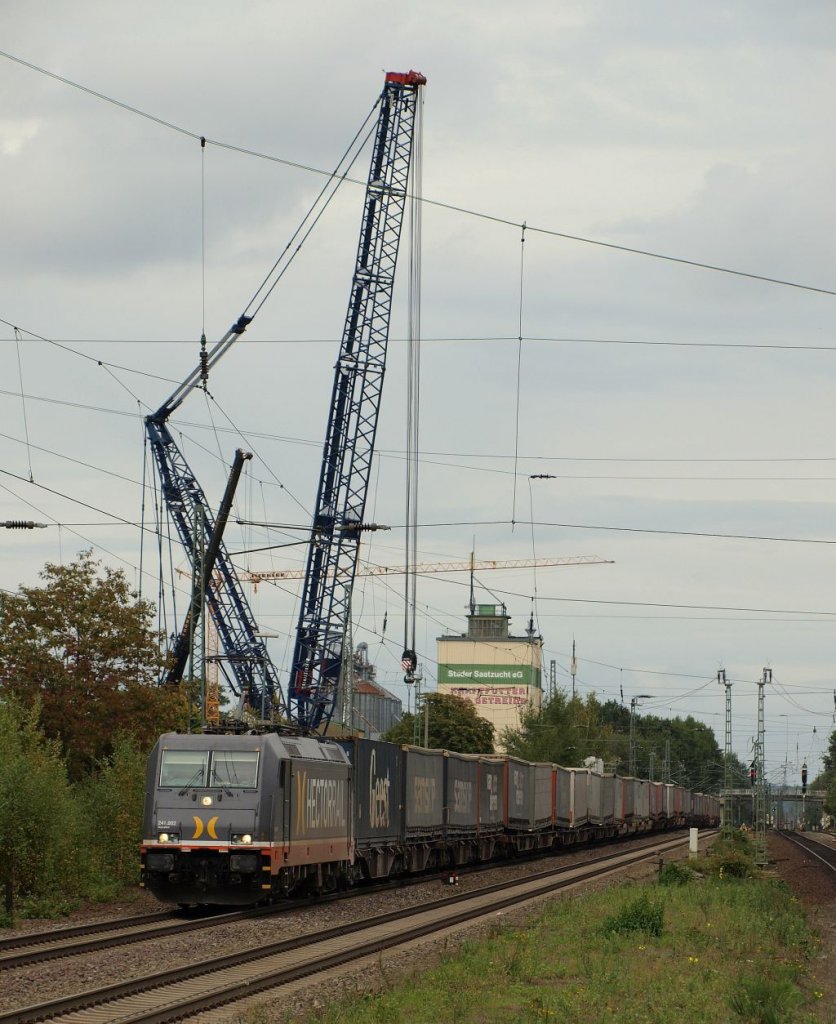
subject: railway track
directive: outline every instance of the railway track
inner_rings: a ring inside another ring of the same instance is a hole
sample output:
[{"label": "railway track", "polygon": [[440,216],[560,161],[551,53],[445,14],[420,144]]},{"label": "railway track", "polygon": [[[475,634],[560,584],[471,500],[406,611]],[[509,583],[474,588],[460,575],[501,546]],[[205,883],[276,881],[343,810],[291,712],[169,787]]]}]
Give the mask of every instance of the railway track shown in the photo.
[{"label": "railway track", "polygon": [[129,1021],[135,1024],[163,1024],[270,989],[275,989],[301,978],[470,921],[472,921],[659,856],[682,846],[688,839],[680,835],[637,850],[621,851],[589,861],[499,883],[407,909],[257,947],[35,1005],[0,1015],[0,1024],[25,1024],[45,1020],[70,1024],[100,1024],[104,1021]]},{"label": "railway track", "polygon": [[[215,926],[296,911],[309,905],[319,905],[356,896],[427,883],[427,876],[414,876],[350,891],[262,907],[199,913],[196,917],[188,918],[185,911],[168,911],[126,917],[109,921],[37,932],[0,940],[0,971],[72,956],[78,956],[104,949],[160,938],[167,938]],[[500,864],[493,862],[460,870],[461,875],[494,869]],[[629,842],[644,843],[644,839],[634,839]]]},{"label": "railway track", "polygon": [[[87,953],[102,949],[185,933],[222,923],[227,923],[259,915],[259,910],[247,910],[204,915],[198,919],[187,920],[173,911],[142,915],[30,934],[0,941],[0,971],[54,959]],[[262,914],[269,910],[261,909]]]},{"label": "railway track", "polygon": [[810,838],[805,834],[787,831],[783,831],[779,834],[785,839],[802,849],[808,854],[814,857],[824,866],[836,874],[836,846],[829,846],[819,840]]}]

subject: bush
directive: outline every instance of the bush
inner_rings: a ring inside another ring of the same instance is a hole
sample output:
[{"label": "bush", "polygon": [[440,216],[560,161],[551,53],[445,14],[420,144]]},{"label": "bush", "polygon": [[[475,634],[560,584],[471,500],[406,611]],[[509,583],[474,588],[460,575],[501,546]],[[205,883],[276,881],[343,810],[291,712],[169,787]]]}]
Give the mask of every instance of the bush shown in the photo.
[{"label": "bush", "polygon": [[[82,898],[111,899],[126,885],[137,881],[145,773],[145,757],[128,738],[116,741],[114,754],[98,765],[95,774],[73,786],[69,781],[66,764],[57,741],[48,740],[38,726],[39,707],[26,708],[13,700],[0,701],[0,891],[11,882],[14,913],[22,917],[49,916],[68,913]],[[10,924],[0,913],[0,922]]]},{"label": "bush", "polygon": [[11,883],[14,903],[24,913],[66,912],[79,890],[79,875],[73,867],[78,858],[81,830],[77,808],[58,744],[45,738],[38,726],[39,707],[24,708],[12,700],[0,703],[0,884]]},{"label": "bush", "polygon": [[710,857],[708,861],[711,872],[721,878],[735,878],[740,879],[752,877],[755,873],[755,866],[753,858],[743,851],[727,850],[722,850]]},{"label": "bush", "polygon": [[643,892],[637,897],[626,903],[617,913],[606,919],[603,926],[605,933],[641,931],[653,936],[661,936],[663,929],[663,905],[651,900],[647,893]]},{"label": "bush", "polygon": [[141,839],[146,757],[128,737],[116,740],[113,754],[98,764],[96,773],[78,787],[78,803],[83,820],[95,823],[95,828],[89,829],[87,852],[89,860],[91,887],[90,894],[96,898],[108,898],[121,888],[138,880],[138,851]]},{"label": "bush", "polygon": [[664,885],[683,885],[692,881],[695,877],[695,872],[686,864],[680,861],[673,861],[667,863],[663,866],[659,876],[659,884]]}]

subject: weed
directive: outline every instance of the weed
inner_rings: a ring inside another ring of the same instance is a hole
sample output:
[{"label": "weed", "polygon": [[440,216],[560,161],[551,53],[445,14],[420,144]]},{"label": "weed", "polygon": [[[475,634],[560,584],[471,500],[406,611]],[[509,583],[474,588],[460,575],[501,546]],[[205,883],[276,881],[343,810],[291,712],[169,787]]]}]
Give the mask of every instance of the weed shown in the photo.
[{"label": "weed", "polygon": [[743,851],[725,848],[711,855],[708,862],[709,868],[713,874],[722,879],[743,879],[753,877],[755,873],[755,867],[753,858]]},{"label": "weed", "polygon": [[799,1002],[801,995],[798,989],[786,980],[772,980],[762,977],[741,980],[739,989],[730,997],[730,1007],[749,1024],[783,1024],[791,1019],[793,1008]]},{"label": "weed", "polygon": [[615,914],[606,919],[603,927],[605,932],[629,932],[640,931],[655,936],[661,936],[663,929],[663,905],[652,900],[647,893],[643,892],[637,897],[628,902]]},{"label": "weed", "polygon": [[662,885],[683,885],[688,883],[694,879],[695,875],[694,871],[687,865],[678,861],[672,861],[665,864],[662,869],[659,876],[659,883]]}]

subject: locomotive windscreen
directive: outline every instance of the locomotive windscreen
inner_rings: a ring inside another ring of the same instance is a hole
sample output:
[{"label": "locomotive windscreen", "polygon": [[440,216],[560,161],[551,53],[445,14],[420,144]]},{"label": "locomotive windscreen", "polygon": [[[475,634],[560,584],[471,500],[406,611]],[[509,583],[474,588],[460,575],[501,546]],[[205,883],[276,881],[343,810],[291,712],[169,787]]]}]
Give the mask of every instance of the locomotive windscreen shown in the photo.
[{"label": "locomotive windscreen", "polygon": [[186,787],[191,788],[217,788],[230,787],[254,789],[257,783],[259,752],[255,750],[248,751],[214,750],[195,750],[167,749],[162,752],[160,774],[160,786],[164,788]]}]

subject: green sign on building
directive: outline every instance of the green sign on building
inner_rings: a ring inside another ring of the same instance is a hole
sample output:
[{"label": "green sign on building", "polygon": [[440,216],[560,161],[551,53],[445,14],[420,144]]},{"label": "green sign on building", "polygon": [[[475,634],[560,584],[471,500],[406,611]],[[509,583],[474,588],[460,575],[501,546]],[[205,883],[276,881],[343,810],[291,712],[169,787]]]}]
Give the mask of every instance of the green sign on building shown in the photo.
[{"label": "green sign on building", "polygon": [[522,665],[439,664],[438,669],[438,683],[448,685],[505,686],[524,686],[541,688],[541,670],[532,666]]}]

